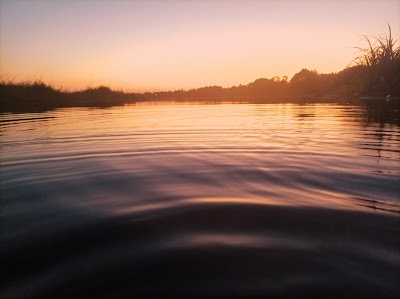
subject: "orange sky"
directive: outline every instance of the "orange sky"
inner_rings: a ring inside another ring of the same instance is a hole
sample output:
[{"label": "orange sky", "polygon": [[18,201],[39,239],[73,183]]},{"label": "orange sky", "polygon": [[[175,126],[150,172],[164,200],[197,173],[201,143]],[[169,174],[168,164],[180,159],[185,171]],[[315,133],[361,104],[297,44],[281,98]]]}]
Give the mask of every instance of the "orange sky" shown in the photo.
[{"label": "orange sky", "polygon": [[121,88],[127,91],[151,91],[195,88],[208,85],[229,86],[248,83],[262,77],[285,76],[291,77],[302,68],[316,69],[320,72],[336,72],[346,67],[353,57],[355,51],[352,47],[358,45],[362,34],[374,36],[388,32],[386,23],[390,23],[395,37],[400,37],[400,0],[370,1],[355,0],[321,1],[313,0],[285,1],[238,0],[172,1],[105,1],[78,0],[68,1],[12,1],[2,0],[0,12],[0,72],[8,78],[16,77],[16,81],[40,79],[57,87],[71,90],[104,84],[117,89]]}]

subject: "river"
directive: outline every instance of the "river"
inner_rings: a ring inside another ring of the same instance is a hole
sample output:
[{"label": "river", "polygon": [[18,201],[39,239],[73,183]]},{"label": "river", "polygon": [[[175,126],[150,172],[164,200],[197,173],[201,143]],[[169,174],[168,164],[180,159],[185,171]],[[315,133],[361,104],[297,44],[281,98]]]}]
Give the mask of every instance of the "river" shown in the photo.
[{"label": "river", "polygon": [[305,295],[378,297],[399,296],[400,250],[400,128],[397,120],[374,118],[363,107],[328,104],[297,105],[293,104],[169,103],[154,102],[107,108],[68,108],[39,113],[1,114],[1,237],[4,279],[1,283],[1,296],[40,297],[88,297],[107,298],[140,296],[203,297],[211,296],[282,297]]}]

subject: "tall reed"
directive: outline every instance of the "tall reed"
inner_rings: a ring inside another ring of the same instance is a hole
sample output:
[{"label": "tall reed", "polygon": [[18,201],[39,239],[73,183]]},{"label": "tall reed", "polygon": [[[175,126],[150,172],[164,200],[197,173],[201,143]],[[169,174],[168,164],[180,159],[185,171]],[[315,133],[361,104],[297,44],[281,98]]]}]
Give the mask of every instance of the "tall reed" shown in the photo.
[{"label": "tall reed", "polygon": [[390,25],[388,24],[389,33],[384,36],[372,37],[363,35],[363,39],[366,43],[366,47],[355,47],[357,50],[357,55],[349,66],[361,66],[365,67],[364,73],[365,71],[364,87],[363,89],[365,93],[373,95],[386,94],[400,94],[400,47],[397,42],[398,40],[393,40],[392,31]]},{"label": "tall reed", "polygon": [[397,40],[393,39],[390,25],[388,23],[389,34],[382,37],[371,37],[364,35],[363,38],[368,44],[366,48],[360,47],[356,47],[358,56],[353,60],[351,64],[359,65],[363,65],[371,67],[377,67],[381,65],[387,64],[400,59],[400,46],[396,46]]}]

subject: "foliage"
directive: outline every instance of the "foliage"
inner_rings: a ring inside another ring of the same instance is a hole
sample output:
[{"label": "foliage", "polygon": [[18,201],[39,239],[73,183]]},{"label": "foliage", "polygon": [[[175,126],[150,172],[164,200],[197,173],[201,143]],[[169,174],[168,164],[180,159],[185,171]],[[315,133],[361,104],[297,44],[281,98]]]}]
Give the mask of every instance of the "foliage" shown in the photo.
[{"label": "foliage", "polygon": [[370,67],[377,67],[389,64],[396,60],[400,58],[400,46],[396,47],[395,45],[397,41],[393,40],[392,34],[390,25],[388,25],[389,30],[389,34],[383,37],[369,37],[364,35],[363,38],[369,46],[364,48],[360,47],[355,47],[358,51],[358,56],[351,62],[357,65],[364,65]]},{"label": "foliage", "polygon": [[400,85],[400,46],[396,45],[398,41],[393,39],[390,25],[388,25],[389,33],[383,37],[373,37],[363,36],[363,40],[368,44],[364,47],[356,47],[358,56],[352,61],[350,65],[354,66],[363,66],[366,76],[364,79],[365,84],[361,92],[369,94],[380,94],[399,93]]},{"label": "foliage", "polygon": [[109,87],[103,86],[72,92],[61,91],[39,80],[15,83],[13,79],[0,78],[0,107],[2,111],[11,111],[28,109],[51,109],[59,107],[86,106],[110,106],[144,100],[188,100],[192,99],[219,100],[243,100],[271,102],[299,101],[308,100],[336,100],[340,99],[347,101],[357,95],[387,95],[400,96],[400,48],[392,36],[391,27],[388,25],[389,33],[383,37],[373,37],[363,36],[366,47],[357,47],[357,55],[347,68],[337,73],[321,74],[314,70],[303,69],[294,75],[290,80],[285,76],[281,79],[276,76],[269,79],[265,78],[258,79],[246,85],[233,86],[229,88],[224,88],[220,86],[209,86],[196,89],[151,93],[137,94],[111,90]]}]

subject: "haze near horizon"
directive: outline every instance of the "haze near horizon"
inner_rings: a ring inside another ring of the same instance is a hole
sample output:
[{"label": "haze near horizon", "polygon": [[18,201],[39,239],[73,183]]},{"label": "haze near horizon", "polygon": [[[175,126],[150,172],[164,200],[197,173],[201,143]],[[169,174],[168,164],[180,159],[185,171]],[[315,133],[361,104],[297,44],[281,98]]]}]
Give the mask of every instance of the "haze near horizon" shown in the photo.
[{"label": "haze near horizon", "polygon": [[400,31],[400,1],[339,1],[334,3],[326,1],[177,1],[74,1],[70,2],[32,1],[10,1],[2,0],[0,14],[0,71],[1,75],[15,77],[17,81],[41,79],[56,87],[74,90],[103,84],[115,89],[138,92],[195,88],[210,85],[230,86],[248,83],[258,78],[270,78],[274,76],[292,76],[303,68],[314,69],[322,73],[338,72],[347,66],[354,56],[355,50],[363,34],[377,36],[387,34],[387,23],[391,25],[393,36],[398,38]]}]

